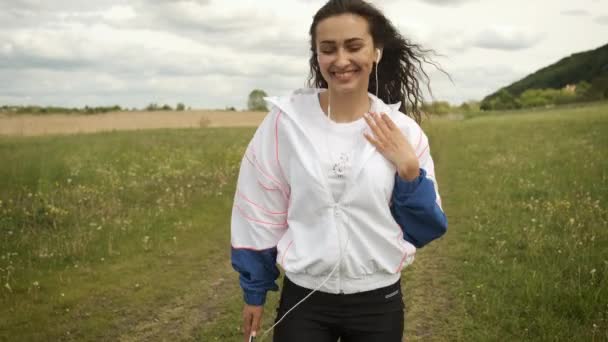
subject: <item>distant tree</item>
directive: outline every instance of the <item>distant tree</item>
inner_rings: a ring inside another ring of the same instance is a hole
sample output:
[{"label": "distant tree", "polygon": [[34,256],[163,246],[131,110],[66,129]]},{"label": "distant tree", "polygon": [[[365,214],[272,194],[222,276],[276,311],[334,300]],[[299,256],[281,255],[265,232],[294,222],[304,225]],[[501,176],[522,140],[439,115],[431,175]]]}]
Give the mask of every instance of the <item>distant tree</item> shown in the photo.
[{"label": "distant tree", "polygon": [[542,89],[529,89],[520,94],[519,101],[522,107],[526,108],[535,107],[539,107],[546,106],[553,103],[551,96],[552,95]]},{"label": "distant tree", "polygon": [[185,109],[185,105],[182,103],[178,103],[176,106],[176,110],[179,111],[184,111]]},{"label": "distant tree", "polygon": [[150,103],[147,107],[146,105],[146,110],[149,111],[154,111],[159,110],[159,106],[155,103]]},{"label": "distant tree", "polygon": [[224,109],[227,111],[236,111],[236,108],[232,106],[229,106]]},{"label": "distant tree", "polygon": [[495,96],[484,99],[481,104],[481,110],[500,110],[517,109],[521,107],[517,99],[506,89],[501,89]]},{"label": "distant tree", "polygon": [[248,109],[252,111],[267,111],[266,103],[265,102],[263,98],[268,95],[262,90],[258,89],[254,89],[249,95],[248,102]]},{"label": "distant tree", "polygon": [[480,111],[480,101],[470,100],[465,102],[464,102],[458,107],[458,111],[468,113],[472,112],[476,112]]},{"label": "distant tree", "polygon": [[580,82],[576,85],[575,92],[577,99],[582,100],[586,99],[589,91],[591,87],[590,83],[586,81],[581,81],[583,82]]},{"label": "distant tree", "polygon": [[423,111],[430,114],[440,115],[444,115],[449,113],[451,111],[451,107],[448,101],[434,101],[430,103],[423,103],[422,108]]},{"label": "distant tree", "polygon": [[172,109],[172,107],[167,104],[165,104],[159,109],[166,111],[171,111]]},{"label": "distant tree", "polygon": [[608,98],[608,75],[604,75],[594,78],[591,82],[591,86],[588,92],[588,98],[591,100],[599,100]]}]

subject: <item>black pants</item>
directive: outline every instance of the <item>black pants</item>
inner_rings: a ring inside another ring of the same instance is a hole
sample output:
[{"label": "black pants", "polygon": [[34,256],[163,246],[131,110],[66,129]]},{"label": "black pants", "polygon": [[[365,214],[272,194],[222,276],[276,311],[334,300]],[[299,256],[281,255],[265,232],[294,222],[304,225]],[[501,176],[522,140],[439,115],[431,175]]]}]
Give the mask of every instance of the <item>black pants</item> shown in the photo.
[{"label": "black pants", "polygon": [[[274,328],[274,342],[336,342],[340,337],[340,342],[401,342],[403,337],[404,319],[404,305],[401,291],[400,280],[394,284],[386,287],[364,292],[352,294],[331,294],[320,292],[316,292],[310,297],[287,315],[285,319]],[[275,322],[312,290],[298,286],[285,277]]]}]

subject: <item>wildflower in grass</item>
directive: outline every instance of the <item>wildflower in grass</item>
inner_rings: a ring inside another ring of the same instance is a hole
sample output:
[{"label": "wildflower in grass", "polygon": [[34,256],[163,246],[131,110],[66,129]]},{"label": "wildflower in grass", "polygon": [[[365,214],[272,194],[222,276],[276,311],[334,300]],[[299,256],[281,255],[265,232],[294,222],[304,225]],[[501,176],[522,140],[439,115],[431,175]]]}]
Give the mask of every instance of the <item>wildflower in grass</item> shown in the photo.
[{"label": "wildflower in grass", "polygon": [[144,249],[146,251],[148,251],[150,248],[149,244],[150,238],[149,236],[145,236],[143,239]]},{"label": "wildflower in grass", "polygon": [[38,281],[34,281],[33,284],[34,287],[39,287],[39,282]]}]

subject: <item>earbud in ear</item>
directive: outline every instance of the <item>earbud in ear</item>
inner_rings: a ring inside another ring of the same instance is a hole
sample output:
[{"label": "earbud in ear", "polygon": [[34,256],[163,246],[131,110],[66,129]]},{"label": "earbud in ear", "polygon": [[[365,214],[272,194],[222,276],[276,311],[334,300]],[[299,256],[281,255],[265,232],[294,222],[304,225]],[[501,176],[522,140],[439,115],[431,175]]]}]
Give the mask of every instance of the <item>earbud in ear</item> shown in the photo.
[{"label": "earbud in ear", "polygon": [[378,48],[376,50],[377,56],[376,60],[376,64],[378,64],[381,58],[382,54],[382,50]]}]

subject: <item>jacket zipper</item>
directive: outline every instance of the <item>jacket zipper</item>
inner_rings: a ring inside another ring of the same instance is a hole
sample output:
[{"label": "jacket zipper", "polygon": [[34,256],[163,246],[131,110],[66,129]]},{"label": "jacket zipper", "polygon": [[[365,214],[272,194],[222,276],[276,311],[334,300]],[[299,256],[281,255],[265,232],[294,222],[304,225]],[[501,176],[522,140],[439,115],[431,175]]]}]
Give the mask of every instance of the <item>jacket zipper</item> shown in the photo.
[{"label": "jacket zipper", "polygon": [[340,224],[343,220],[340,220],[340,213],[338,205],[334,203],[334,208],[333,208],[336,227],[338,238],[338,249],[339,253],[338,257],[337,284],[338,293],[343,293],[341,283],[342,253],[343,253],[342,248],[342,238],[340,230]]}]

